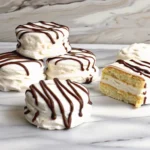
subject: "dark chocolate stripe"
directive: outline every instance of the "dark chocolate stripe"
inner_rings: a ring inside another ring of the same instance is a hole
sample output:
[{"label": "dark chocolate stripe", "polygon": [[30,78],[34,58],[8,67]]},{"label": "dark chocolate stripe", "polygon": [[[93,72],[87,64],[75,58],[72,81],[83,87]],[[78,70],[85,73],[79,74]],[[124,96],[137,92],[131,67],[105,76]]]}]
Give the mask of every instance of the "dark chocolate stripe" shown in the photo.
[{"label": "dark chocolate stripe", "polygon": [[[56,35],[56,39],[59,39],[59,35],[55,30],[51,28],[47,28],[33,23],[29,22],[26,24],[29,25],[33,27],[37,27],[45,30],[46,31],[51,31],[55,33]],[[31,30],[33,29],[31,28],[30,28]]]},{"label": "dark chocolate stripe", "polygon": [[50,22],[53,24],[59,26],[57,27],[61,27],[67,30],[69,30],[69,27],[55,23],[56,22]]},{"label": "dark chocolate stripe", "polygon": [[74,96],[76,99],[76,101],[77,99],[80,104],[79,115],[79,116],[83,116],[82,112],[83,106],[83,100],[79,93],[78,92],[73,86],[74,85],[72,85],[70,80],[66,80],[67,82],[67,83],[77,96],[76,97]]},{"label": "dark chocolate stripe", "polygon": [[[42,67],[42,63],[41,65],[40,61],[38,61],[24,57],[19,54],[15,51],[11,51],[13,52],[8,52],[0,54],[0,68],[4,66],[13,64],[21,66],[25,71],[28,76],[29,76],[29,71],[27,67],[23,64],[22,63],[30,62],[34,62],[40,64],[41,68]],[[11,61],[12,59],[13,61],[13,62]],[[24,60],[21,60],[22,59]]]},{"label": "dark chocolate stripe", "polygon": [[72,119],[72,113],[74,109],[73,103],[72,102],[65,92],[64,93],[64,88],[70,95],[70,92],[66,90],[68,89],[64,86],[63,85],[57,78],[54,78],[54,81],[57,87],[60,91],[62,94],[66,99],[70,105],[70,112],[68,116],[68,124],[67,128],[70,128]]},{"label": "dark chocolate stripe", "polygon": [[39,111],[37,111],[34,116],[32,120],[33,123],[39,115]]},{"label": "dark chocolate stripe", "polygon": [[[93,62],[92,67],[94,70],[95,71],[96,71],[95,64],[96,61],[95,58],[94,58],[91,56],[85,55],[88,54],[92,55],[95,57],[93,54],[93,53],[90,52],[86,50],[81,50],[83,49],[79,50],[75,50],[75,49],[71,51],[67,54],[63,56],[61,56],[50,58],[47,60],[48,62],[55,59],[59,59],[57,60],[56,60],[55,64],[56,66],[58,62],[67,60],[71,60],[75,61],[79,63],[81,67],[81,71],[84,71],[84,66],[81,60],[77,59],[78,58],[83,59],[89,62],[88,63],[86,70],[90,70],[89,69],[91,62],[89,59],[89,58],[93,59]],[[67,56],[69,57],[64,57]]]},{"label": "dark chocolate stripe", "polygon": [[[54,43],[55,45],[55,41],[50,34],[45,31],[51,31],[55,33],[56,35],[56,39],[59,39],[59,34],[56,32],[60,32],[64,37],[64,33],[60,30],[57,28],[63,28],[67,30],[69,30],[67,26],[57,24],[53,22],[50,23],[52,24],[49,24],[43,21],[39,21],[40,24],[41,22],[41,24],[49,26],[49,28],[44,27],[40,25],[38,25],[34,23],[29,22],[25,25],[20,25],[15,29],[21,28],[25,28],[31,30],[29,31],[20,30],[16,32],[16,36],[20,35],[19,36],[18,39],[21,39],[24,34],[29,33],[35,32],[39,33],[43,33],[44,34],[49,38],[53,45]],[[17,48],[18,48],[22,45],[21,44],[18,40]],[[39,28],[40,29],[30,28],[33,27]],[[26,25],[30,26],[32,27],[27,27]],[[53,29],[54,28],[56,29]],[[20,33],[21,32],[23,33]]]},{"label": "dark chocolate stripe", "polygon": [[[80,105],[79,112],[79,116],[82,116],[83,102],[83,100],[81,96],[75,88],[76,87],[78,88],[87,94],[89,98],[89,92],[85,89],[77,84],[72,82],[69,80],[66,81],[68,85],[72,90],[72,91],[69,89],[56,78],[55,77],[54,82],[59,90],[60,92],[68,102],[70,106],[70,112],[67,119],[66,117],[64,108],[61,102],[61,98],[60,100],[56,95],[46,84],[43,80],[39,83],[44,93],[44,94],[38,89],[34,86],[36,85],[31,85],[30,88],[32,90],[28,90],[25,92],[31,92],[35,100],[36,106],[38,103],[38,101],[36,93],[37,92],[43,99],[45,101],[52,113],[51,119],[56,119],[57,116],[56,115],[55,108],[53,100],[53,98],[55,99],[59,106],[62,117],[64,124],[67,129],[71,127],[72,118],[72,114],[74,109],[74,106],[71,100],[68,95],[68,94],[72,96],[78,101]],[[88,103],[91,104],[90,99]],[[35,117],[32,119],[35,120]]]},{"label": "dark chocolate stripe", "polygon": [[82,87],[78,84],[74,82],[70,81],[71,83],[80,89],[88,95],[89,99],[88,104],[92,105],[92,102],[90,100],[89,91],[88,91]]},{"label": "dark chocolate stripe", "polygon": [[21,66],[23,69],[24,67],[24,71],[25,70],[27,75],[29,76],[29,72],[27,68],[22,64],[18,62],[7,62],[9,63],[5,63],[1,65],[0,64],[0,68],[7,65],[14,64]]},{"label": "dark chocolate stripe", "polygon": [[[81,67],[81,70],[84,71],[84,66],[82,62],[77,59],[71,58],[64,58],[60,57],[63,58],[58,60],[55,62],[55,66],[58,62],[66,60],[73,60],[79,62]],[[53,59],[53,58],[52,57],[52,59]]]},{"label": "dark chocolate stripe", "polygon": [[144,103],[142,104],[146,104],[146,101],[147,97],[144,97]]},{"label": "dark chocolate stripe", "polygon": [[47,97],[48,98],[44,98],[45,96],[44,95],[42,96],[48,106],[51,110],[52,112],[51,119],[54,119],[52,120],[56,119],[56,113],[53,100],[52,99],[48,93],[46,89],[46,85],[44,81],[40,81],[40,86],[41,86],[44,93]]},{"label": "dark chocolate stripe", "polygon": [[91,52],[91,51],[80,48],[77,48],[73,47],[72,50],[77,50],[81,52],[81,53],[84,52],[95,56],[94,53]]},{"label": "dark chocolate stripe", "polygon": [[[55,32],[56,36],[57,34],[57,38],[58,40],[59,36],[57,32],[56,31],[60,32],[64,37],[64,33],[60,30],[55,28],[56,29],[52,29],[52,26],[51,25],[45,23],[39,22],[42,24],[49,26],[49,28],[38,25],[30,22],[28,22],[27,25],[30,25],[34,27],[40,27],[38,28],[49,30]],[[55,26],[53,26],[53,27],[57,27]]]},{"label": "dark chocolate stripe", "polygon": [[142,61],[142,62],[150,65],[150,62],[144,61]]},{"label": "dark chocolate stripe", "polygon": [[65,43],[63,43],[63,45],[66,51],[67,51],[67,46],[66,48]]},{"label": "dark chocolate stripe", "polygon": [[85,82],[86,83],[88,84],[92,82],[93,78],[93,76],[91,74],[89,78],[88,76]]},{"label": "dark chocolate stripe", "polygon": [[50,93],[57,102],[59,106],[62,116],[63,121],[66,128],[68,128],[68,122],[65,116],[65,111],[60,99],[58,98],[54,92],[52,92],[52,90],[46,85],[44,81],[43,82],[45,85],[46,90]]},{"label": "dark chocolate stripe", "polygon": [[[123,60],[117,60],[116,62],[120,63],[118,64],[123,64],[125,66],[129,68],[133,71],[141,74],[142,75],[146,76],[146,77],[150,78],[149,74],[150,76],[150,72],[148,70],[140,68],[140,67],[132,65],[128,63]],[[148,75],[147,76],[147,74],[148,74]]]},{"label": "dark chocolate stripe", "polygon": [[30,110],[27,109],[24,113],[25,115],[31,112],[30,111]]},{"label": "dark chocolate stripe", "polygon": [[[33,98],[35,99],[35,105],[37,105],[38,106],[38,98],[37,98],[36,91],[38,91],[38,89],[33,85],[30,86],[30,90],[27,90],[26,92],[31,92],[33,96]],[[37,90],[35,91],[35,90]]]},{"label": "dark chocolate stripe", "polygon": [[[148,66],[144,64],[138,62],[134,60],[130,60],[131,62],[135,62],[134,63],[139,65],[142,66],[149,68],[150,68],[150,65]],[[143,61],[143,63],[144,63],[144,62]]]}]

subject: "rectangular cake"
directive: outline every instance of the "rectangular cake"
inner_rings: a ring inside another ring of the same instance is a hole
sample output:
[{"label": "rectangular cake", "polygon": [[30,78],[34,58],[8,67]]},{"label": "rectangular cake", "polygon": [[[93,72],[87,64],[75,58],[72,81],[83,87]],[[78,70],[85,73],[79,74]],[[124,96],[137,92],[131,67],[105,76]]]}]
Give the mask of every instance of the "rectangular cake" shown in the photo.
[{"label": "rectangular cake", "polygon": [[100,84],[100,91],[104,94],[115,99],[126,102],[127,103],[132,104],[136,107],[139,107],[144,104],[147,104],[149,100],[149,96],[150,88],[149,90],[150,82],[150,62],[135,60],[117,60],[116,62],[106,67],[102,70],[102,74]]}]

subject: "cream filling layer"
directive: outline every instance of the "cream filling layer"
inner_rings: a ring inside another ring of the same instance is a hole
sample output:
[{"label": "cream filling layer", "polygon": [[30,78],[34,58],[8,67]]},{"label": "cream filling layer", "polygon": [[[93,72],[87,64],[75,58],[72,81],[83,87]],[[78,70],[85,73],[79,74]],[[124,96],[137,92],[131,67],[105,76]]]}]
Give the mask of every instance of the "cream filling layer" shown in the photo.
[{"label": "cream filling layer", "polygon": [[108,76],[105,75],[105,77],[101,79],[101,82],[109,85],[113,86],[113,87],[125,92],[132,93],[130,94],[141,96],[146,96],[144,95],[143,94],[144,91],[145,93],[146,89],[139,89],[130,85],[126,84],[126,83],[112,77]]}]

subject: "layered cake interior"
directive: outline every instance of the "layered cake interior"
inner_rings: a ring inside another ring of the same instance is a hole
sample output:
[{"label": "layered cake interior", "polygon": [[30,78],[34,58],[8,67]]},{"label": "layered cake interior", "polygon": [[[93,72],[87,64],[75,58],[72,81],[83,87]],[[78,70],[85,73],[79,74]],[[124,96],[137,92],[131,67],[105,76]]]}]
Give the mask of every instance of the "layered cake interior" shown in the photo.
[{"label": "layered cake interior", "polygon": [[148,88],[149,90],[150,82],[150,63],[145,61],[133,60],[117,60],[116,62],[110,65],[103,69],[100,84],[100,91],[104,94],[113,98],[123,101],[127,103],[132,104],[136,107],[139,107],[144,104],[148,103],[149,97]]}]

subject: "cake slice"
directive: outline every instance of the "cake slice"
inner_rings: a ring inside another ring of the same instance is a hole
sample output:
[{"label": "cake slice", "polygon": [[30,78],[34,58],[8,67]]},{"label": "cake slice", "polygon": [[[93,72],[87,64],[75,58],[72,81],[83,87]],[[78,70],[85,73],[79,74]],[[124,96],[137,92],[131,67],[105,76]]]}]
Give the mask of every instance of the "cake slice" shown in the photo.
[{"label": "cake slice", "polygon": [[116,62],[108,66],[102,70],[102,75],[100,83],[100,91],[104,94],[111,97],[121,101],[123,101],[127,103],[132,104],[136,107],[140,107],[141,105],[146,104],[149,102],[149,98],[150,76],[150,62],[143,61],[137,60],[117,60]]}]

